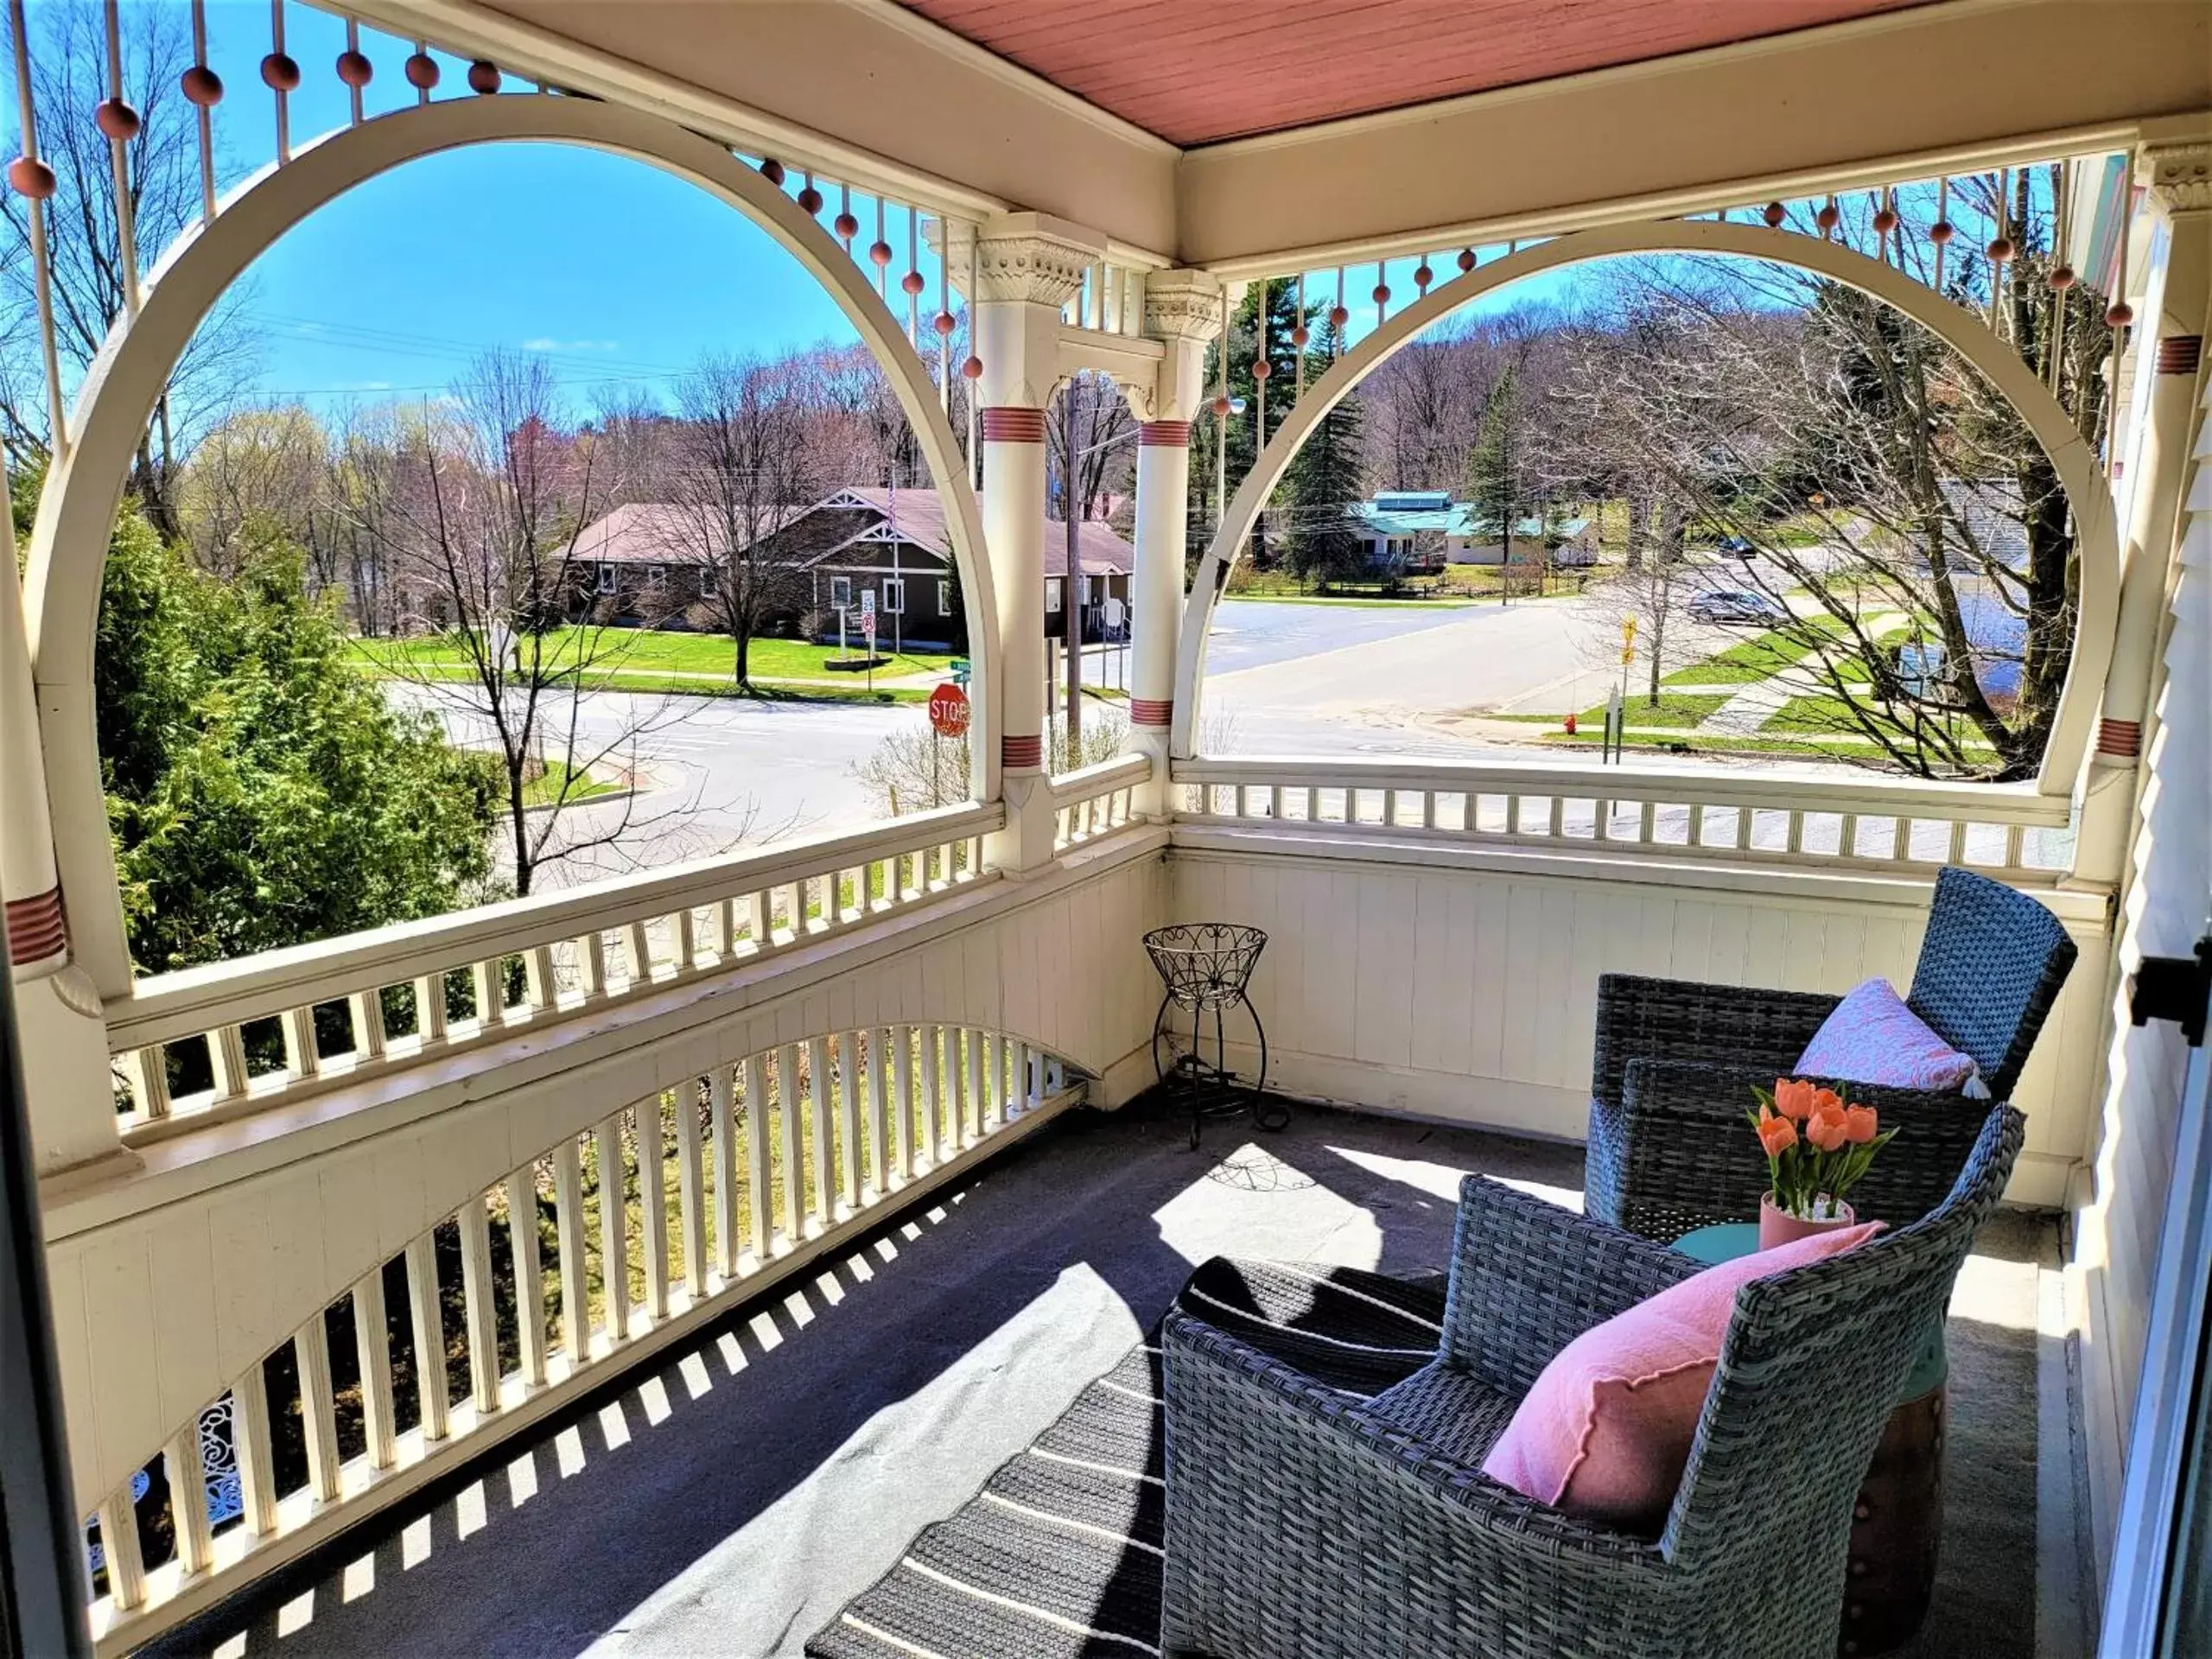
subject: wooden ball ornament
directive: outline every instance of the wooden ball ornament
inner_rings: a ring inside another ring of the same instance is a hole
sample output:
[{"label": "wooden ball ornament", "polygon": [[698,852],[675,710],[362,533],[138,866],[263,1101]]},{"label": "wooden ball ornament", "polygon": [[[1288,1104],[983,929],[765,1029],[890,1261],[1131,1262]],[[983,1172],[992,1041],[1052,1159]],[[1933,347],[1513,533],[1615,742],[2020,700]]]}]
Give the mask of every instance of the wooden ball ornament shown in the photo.
[{"label": "wooden ball ornament", "polygon": [[373,77],[373,65],[365,54],[351,49],[340,53],[335,64],[336,72],[340,81],[350,87],[358,88],[367,87]]},{"label": "wooden ball ornament", "polygon": [[419,52],[410,55],[404,66],[404,76],[410,85],[418,90],[426,92],[435,88],[441,79],[442,71],[436,60],[427,53]]},{"label": "wooden ball ornament", "polygon": [[260,66],[261,77],[266,86],[276,91],[289,92],[296,90],[301,83],[301,72],[297,62],[287,54],[273,52],[263,57]]},{"label": "wooden ball ornament", "polygon": [[94,113],[95,125],[103,136],[111,140],[128,142],[137,137],[143,126],[138,112],[129,103],[118,99],[108,99],[97,105]]},{"label": "wooden ball ornament", "polygon": [[502,76],[498,67],[488,60],[478,60],[471,63],[467,73],[467,86],[476,93],[486,96],[495,94],[500,90]]},{"label": "wooden ball ornament", "polygon": [[180,78],[181,90],[187,101],[199,107],[210,108],[219,103],[225,91],[220,76],[202,63],[188,68]]},{"label": "wooden ball ornament", "polygon": [[10,186],[19,194],[32,200],[43,200],[52,198],[57,188],[57,179],[51,167],[42,161],[25,156],[20,156],[9,164],[7,175]]}]

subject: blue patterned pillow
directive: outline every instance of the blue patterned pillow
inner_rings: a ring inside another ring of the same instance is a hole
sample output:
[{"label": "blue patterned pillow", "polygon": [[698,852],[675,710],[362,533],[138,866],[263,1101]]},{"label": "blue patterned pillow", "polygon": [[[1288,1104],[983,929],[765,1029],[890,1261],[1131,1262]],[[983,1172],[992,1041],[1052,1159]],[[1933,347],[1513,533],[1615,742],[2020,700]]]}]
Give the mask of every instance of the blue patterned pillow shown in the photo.
[{"label": "blue patterned pillow", "polygon": [[1849,993],[1826,1020],[1798,1061],[1796,1073],[1803,1077],[1842,1078],[1866,1084],[1919,1090],[1981,1093],[1976,1061],[1949,1046],[1909,1008],[1885,978],[1868,979]]}]

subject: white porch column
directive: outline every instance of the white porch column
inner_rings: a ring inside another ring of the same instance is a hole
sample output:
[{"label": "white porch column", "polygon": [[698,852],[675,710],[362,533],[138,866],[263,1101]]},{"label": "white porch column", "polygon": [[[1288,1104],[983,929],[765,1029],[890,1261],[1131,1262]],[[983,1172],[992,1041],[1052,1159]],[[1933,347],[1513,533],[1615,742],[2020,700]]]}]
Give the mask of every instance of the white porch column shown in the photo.
[{"label": "white porch column", "polygon": [[1153,757],[1153,775],[1135,794],[1136,809],[1155,817],[1165,816],[1168,799],[1169,740],[1180,623],[1184,610],[1187,535],[1190,425],[1203,397],[1205,352],[1208,342],[1220,332],[1223,312],[1222,284],[1208,272],[1180,270],[1152,274],[1146,285],[1144,332],[1166,347],[1148,408],[1141,406],[1135,521],[1135,570],[1132,582],[1131,749]]},{"label": "white porch column", "polygon": [[[88,974],[73,964],[57,869],[20,588],[11,559],[0,581],[0,898],[3,899],[22,1061],[37,1172],[41,1175],[121,1154],[99,999]],[[5,503],[5,471],[0,471],[0,507]]]},{"label": "white porch column", "polygon": [[1007,822],[986,850],[990,863],[1010,874],[1039,868],[1053,857],[1053,814],[1046,778],[1043,556],[1046,483],[1046,409],[1059,376],[1061,308],[1081,288],[1086,270],[1105,252],[1103,238],[1045,215],[1021,213],[999,216],[981,226],[975,301],[976,352],[982,364],[982,519],[995,590],[1002,657],[996,688],[1002,710],[1001,777]]},{"label": "white porch column", "polygon": [[2167,245],[2163,279],[2152,269],[2135,351],[2154,378],[2126,488],[2119,617],[2094,748],[2085,775],[2074,876],[2079,881],[2108,887],[2121,881],[2135,813],[2144,721],[2165,598],[2207,313],[2208,295],[2212,295],[2212,145],[2146,146],[2141,159],[2151,206]]}]

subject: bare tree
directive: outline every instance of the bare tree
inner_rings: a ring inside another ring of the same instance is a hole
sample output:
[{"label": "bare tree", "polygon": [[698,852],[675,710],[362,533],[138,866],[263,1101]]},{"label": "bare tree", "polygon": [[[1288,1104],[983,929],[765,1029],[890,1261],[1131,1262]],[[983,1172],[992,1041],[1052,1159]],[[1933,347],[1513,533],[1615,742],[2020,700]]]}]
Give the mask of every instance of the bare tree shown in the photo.
[{"label": "bare tree", "polygon": [[579,535],[616,493],[590,435],[567,429],[552,372],[538,358],[497,351],[479,358],[442,416],[428,410],[401,438],[400,476],[363,523],[385,542],[410,612],[438,630],[439,650],[390,652],[388,668],[445,714],[461,741],[484,741],[502,771],[508,856],[518,894],[536,891],[548,867],[590,853],[637,847],[651,823],[638,814],[634,789],[616,804],[581,815],[576,809],[614,772],[635,781],[642,740],[675,718],[665,698],[594,696],[612,685],[632,652],[637,633],[605,626],[592,615],[591,563],[578,557]]},{"label": "bare tree", "polygon": [[770,363],[755,357],[709,354],[682,381],[677,391],[683,420],[674,436],[664,535],[671,558],[697,599],[693,608],[715,629],[732,637],[735,683],[751,692],[749,655],[752,642],[772,617],[791,607],[801,590],[794,550],[772,535],[819,493],[816,459],[810,442],[804,359]]},{"label": "bare tree", "polygon": [[[1615,326],[1584,349],[1573,385],[1591,435],[1618,475],[1642,479],[1659,499],[1662,563],[1684,521],[1700,537],[1736,538],[1755,555],[1729,584],[1758,587],[1796,612],[1781,625],[1799,702],[1786,724],[1800,735],[1827,733],[1878,764],[1922,775],[2027,776],[2040,760],[2072,650],[2077,553],[2070,514],[2048,458],[1996,391],[1930,333],[1860,292],[1770,265],[1651,261],[1619,271]],[[2048,194],[1999,200],[1991,181],[1982,198],[2022,250],[1999,311],[2005,334],[2056,391],[2085,436],[2096,431],[2105,393],[2100,370],[2110,346],[2100,296],[2048,287]],[[1933,205],[1899,201],[1909,225]]]},{"label": "bare tree", "polygon": [[182,466],[174,494],[177,524],[200,568],[227,579],[238,569],[240,533],[252,522],[273,528],[308,553],[311,580],[319,591],[337,584],[320,514],[330,463],[325,432],[312,413],[296,404],[241,407],[224,416],[209,430]]},{"label": "bare tree", "polygon": [[[102,13],[85,0],[39,6],[31,78],[43,158],[54,169],[57,188],[45,213],[57,351],[67,374],[82,375],[125,306],[126,276],[109,142],[88,118],[107,93],[108,58]],[[183,14],[175,7],[144,5],[123,13],[122,35],[124,95],[142,117],[141,131],[127,144],[129,196],[139,264],[148,267],[203,211],[196,118],[180,91],[180,75],[193,61]],[[157,530],[173,538],[181,532],[175,495],[180,458],[203,423],[235,403],[252,364],[252,344],[236,323],[233,297],[198,330],[170,378],[137,454],[130,484]],[[0,381],[0,437],[18,461],[41,458],[48,445],[27,201],[11,191],[0,193],[0,346],[10,361]]]}]

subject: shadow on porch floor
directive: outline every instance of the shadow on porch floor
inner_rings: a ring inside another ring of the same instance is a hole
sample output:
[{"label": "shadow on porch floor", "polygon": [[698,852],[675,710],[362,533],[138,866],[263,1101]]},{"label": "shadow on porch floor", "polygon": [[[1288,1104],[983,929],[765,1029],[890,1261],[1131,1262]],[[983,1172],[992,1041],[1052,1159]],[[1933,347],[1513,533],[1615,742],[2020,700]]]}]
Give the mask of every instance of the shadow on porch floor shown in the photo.
[{"label": "shadow on porch floor", "polygon": [[[795,1655],[810,1633],[891,1566],[919,1529],[954,1510],[1139,1339],[1197,1263],[1214,1255],[1317,1260],[1414,1274],[1443,1265],[1459,1175],[1476,1169],[1576,1203],[1581,1154],[1572,1147],[1300,1107],[1281,1135],[1216,1124],[1194,1157],[1179,1125],[1082,1112],[1010,1151],[956,1196],[895,1221],[828,1271],[734,1314],[681,1357],[598,1395],[550,1427],[169,1635],[150,1651],[178,1655]],[[1953,1395],[1942,1576],[1916,1654],[2025,1656],[2036,1650],[2037,1268],[2056,1249],[2048,1224],[2007,1214],[1991,1224],[1962,1277],[1949,1335]]]}]

